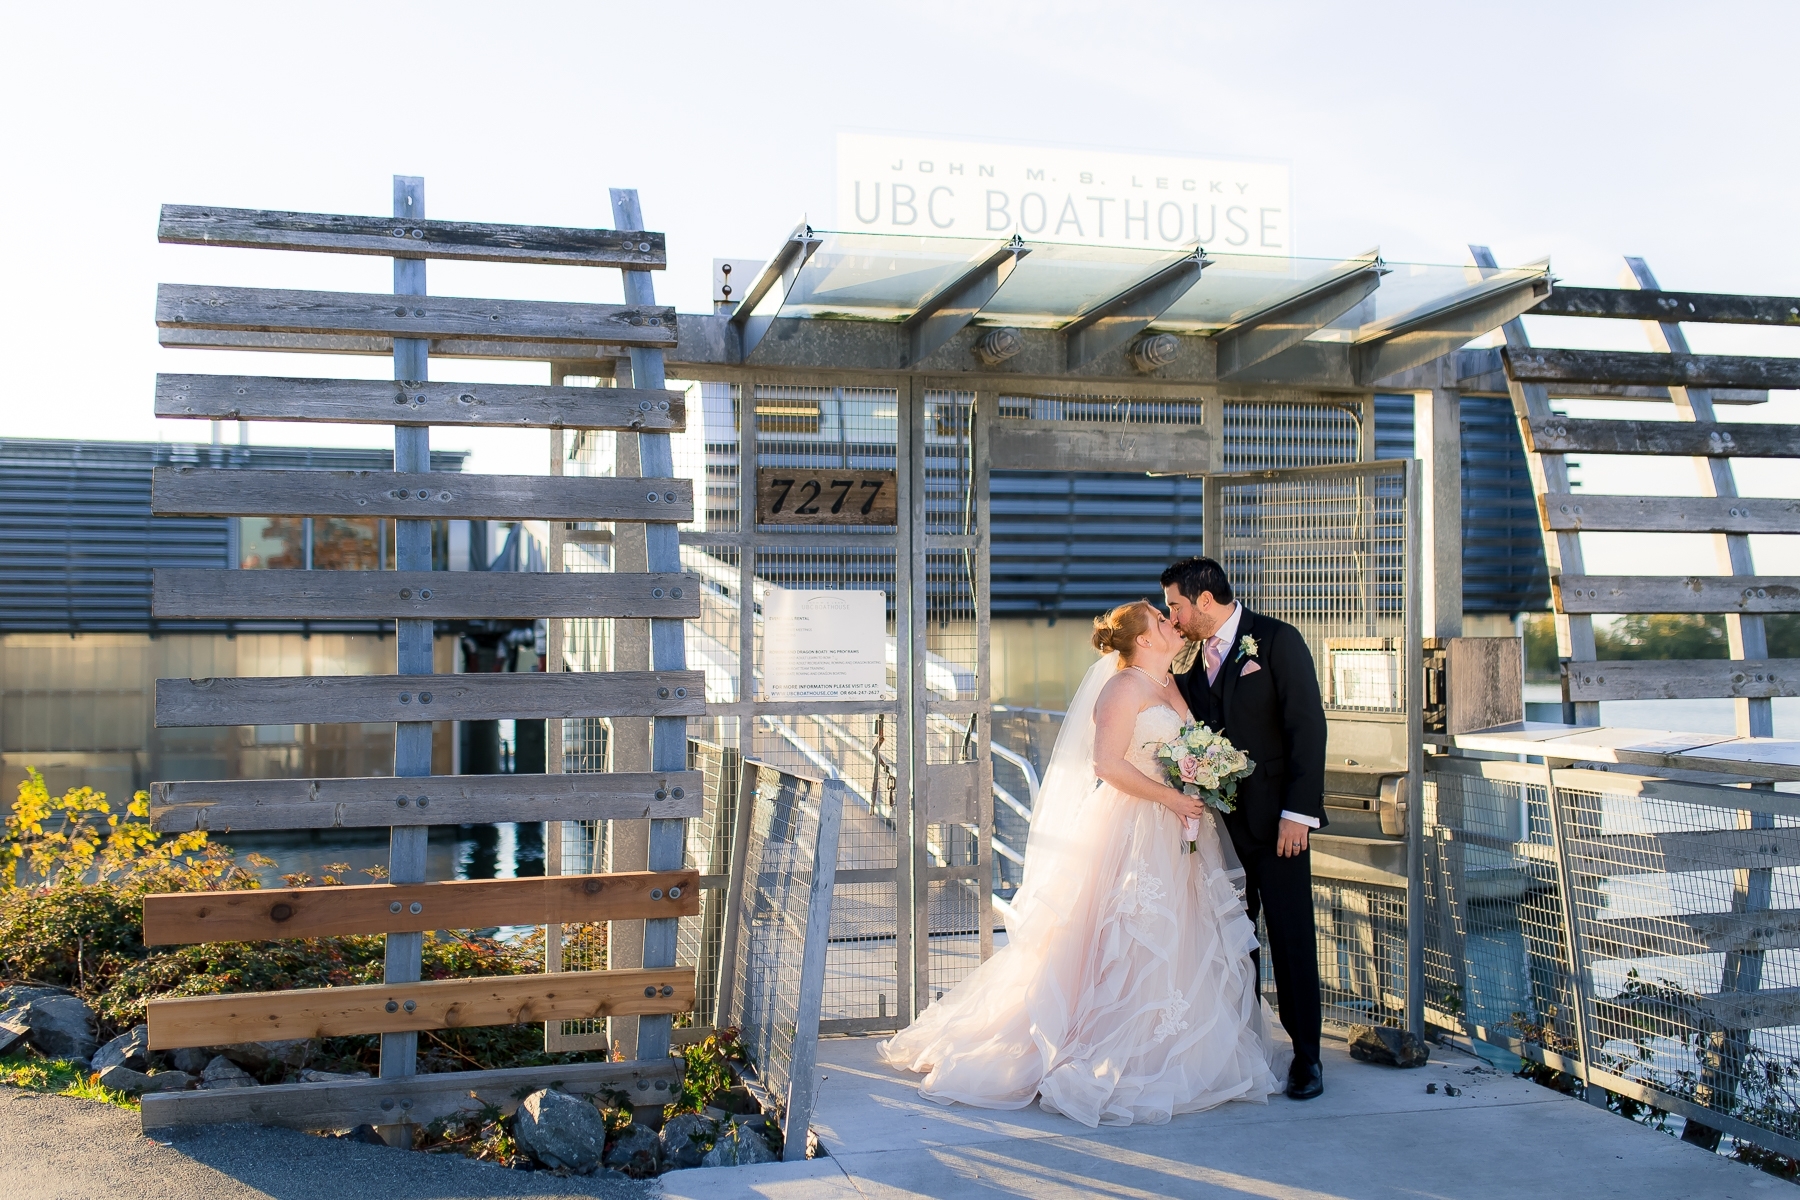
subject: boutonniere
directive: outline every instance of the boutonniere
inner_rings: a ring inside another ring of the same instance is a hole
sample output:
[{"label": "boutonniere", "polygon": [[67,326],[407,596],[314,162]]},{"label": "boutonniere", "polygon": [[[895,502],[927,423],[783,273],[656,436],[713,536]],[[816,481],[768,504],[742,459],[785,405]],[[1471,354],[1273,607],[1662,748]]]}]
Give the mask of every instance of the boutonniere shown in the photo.
[{"label": "boutonniere", "polygon": [[1259,654],[1259,648],[1254,636],[1245,635],[1240,638],[1238,660],[1241,662],[1249,658],[1253,658]]}]

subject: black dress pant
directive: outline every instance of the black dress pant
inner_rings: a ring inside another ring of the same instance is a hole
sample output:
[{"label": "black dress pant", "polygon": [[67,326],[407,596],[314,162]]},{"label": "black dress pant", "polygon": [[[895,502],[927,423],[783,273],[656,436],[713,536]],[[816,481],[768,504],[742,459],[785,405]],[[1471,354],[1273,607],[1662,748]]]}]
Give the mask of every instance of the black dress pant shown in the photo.
[{"label": "black dress pant", "polygon": [[[1246,873],[1246,902],[1248,915],[1254,923],[1260,912],[1267,924],[1272,969],[1276,985],[1280,1021],[1294,1044],[1296,1061],[1319,1063],[1322,1014],[1309,850],[1292,857],[1278,857],[1274,843],[1248,837],[1241,828],[1235,831],[1233,840]],[[1260,980],[1260,950],[1253,954]]]}]

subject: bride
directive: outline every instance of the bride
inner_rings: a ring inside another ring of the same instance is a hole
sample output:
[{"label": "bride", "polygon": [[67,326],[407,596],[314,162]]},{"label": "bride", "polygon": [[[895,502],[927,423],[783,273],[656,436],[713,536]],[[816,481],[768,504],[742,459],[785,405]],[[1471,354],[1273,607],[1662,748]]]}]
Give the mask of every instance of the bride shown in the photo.
[{"label": "bride", "polygon": [[[1279,1089],[1271,1060],[1273,1050],[1249,955],[1257,939],[1224,861],[1212,811],[1164,782],[1153,749],[1193,718],[1169,671],[1183,640],[1169,619],[1145,600],[1096,618],[1092,643],[1104,655],[1088,673],[1071,703],[1034,809],[1023,880],[1006,923],[1009,944],[880,1049],[885,1063],[923,1074],[919,1092],[930,1100],[996,1109],[1021,1109],[1032,1102],[1091,1126],[1165,1123],[1174,1115],[1237,1100],[1261,1102]],[[1184,849],[1182,822],[1202,817],[1197,852]]]}]

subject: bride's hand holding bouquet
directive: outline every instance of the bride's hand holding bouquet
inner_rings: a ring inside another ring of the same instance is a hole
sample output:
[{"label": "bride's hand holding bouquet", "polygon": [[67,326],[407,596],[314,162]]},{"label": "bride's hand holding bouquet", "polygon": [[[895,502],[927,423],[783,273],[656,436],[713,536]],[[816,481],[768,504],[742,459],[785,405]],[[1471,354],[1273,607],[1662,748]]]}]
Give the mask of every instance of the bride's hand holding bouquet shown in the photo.
[{"label": "bride's hand holding bouquet", "polygon": [[[1255,770],[1255,763],[1221,734],[1198,721],[1189,721],[1167,742],[1155,743],[1154,753],[1172,787],[1222,813],[1235,811],[1237,784]],[[1184,821],[1182,836],[1187,851],[1196,851],[1199,832],[1199,816],[1193,816]]]}]

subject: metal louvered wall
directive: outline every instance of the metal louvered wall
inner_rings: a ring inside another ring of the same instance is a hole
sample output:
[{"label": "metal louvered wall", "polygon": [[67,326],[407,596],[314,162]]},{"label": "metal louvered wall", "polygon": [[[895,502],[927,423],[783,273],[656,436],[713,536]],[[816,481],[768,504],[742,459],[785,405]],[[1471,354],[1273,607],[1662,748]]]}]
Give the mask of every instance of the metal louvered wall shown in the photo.
[{"label": "metal louvered wall", "polygon": [[[151,571],[157,568],[230,566],[228,518],[152,517],[151,472],[158,466],[200,466],[224,469],[391,470],[391,450],[5,439],[0,441],[0,632],[207,632],[227,629],[227,622],[157,621],[151,617]],[[460,470],[466,455],[459,451],[433,454],[433,470]]]}]

